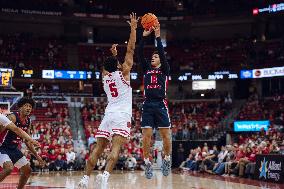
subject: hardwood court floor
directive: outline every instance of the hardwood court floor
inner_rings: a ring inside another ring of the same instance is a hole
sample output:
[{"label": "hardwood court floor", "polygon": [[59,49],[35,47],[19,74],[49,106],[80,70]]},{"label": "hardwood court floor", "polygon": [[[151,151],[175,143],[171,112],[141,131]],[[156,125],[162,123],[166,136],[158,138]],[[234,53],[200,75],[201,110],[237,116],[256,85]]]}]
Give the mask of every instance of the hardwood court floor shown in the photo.
[{"label": "hardwood court floor", "polygon": [[[159,171],[156,171],[154,178],[150,180],[146,179],[141,171],[137,171],[135,172],[114,172],[111,176],[109,182],[109,189],[224,189],[284,189],[284,184],[276,184],[263,182],[247,179],[233,178],[213,176],[206,174],[193,174],[185,172],[176,172],[167,177],[163,177]],[[29,183],[26,187],[26,189],[58,189],[62,188],[67,189],[76,189],[78,182],[81,178],[83,173],[81,172],[59,172],[57,173],[42,173],[34,174],[29,181]],[[18,175],[11,175],[3,181],[0,185],[0,189],[15,189],[18,181]],[[89,189],[96,189],[95,182],[95,176],[97,173],[91,176],[89,185]]]}]

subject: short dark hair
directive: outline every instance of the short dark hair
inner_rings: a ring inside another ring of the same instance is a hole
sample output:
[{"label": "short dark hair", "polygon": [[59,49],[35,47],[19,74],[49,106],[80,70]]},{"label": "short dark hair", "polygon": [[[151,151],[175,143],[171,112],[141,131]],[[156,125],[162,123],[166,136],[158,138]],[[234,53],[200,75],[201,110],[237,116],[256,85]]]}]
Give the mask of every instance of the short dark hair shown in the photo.
[{"label": "short dark hair", "polygon": [[152,57],[154,54],[158,54],[159,55],[158,51],[156,50],[152,53]]},{"label": "short dark hair", "polygon": [[107,57],[104,62],[104,69],[109,72],[111,72],[109,73],[113,72],[117,71],[118,68],[117,67],[119,62],[117,58],[113,56],[109,56],[111,57]]},{"label": "short dark hair", "polygon": [[20,99],[17,104],[18,108],[20,108],[24,105],[26,104],[30,104],[32,107],[33,109],[35,105],[35,101],[31,98],[27,97],[24,97]]}]

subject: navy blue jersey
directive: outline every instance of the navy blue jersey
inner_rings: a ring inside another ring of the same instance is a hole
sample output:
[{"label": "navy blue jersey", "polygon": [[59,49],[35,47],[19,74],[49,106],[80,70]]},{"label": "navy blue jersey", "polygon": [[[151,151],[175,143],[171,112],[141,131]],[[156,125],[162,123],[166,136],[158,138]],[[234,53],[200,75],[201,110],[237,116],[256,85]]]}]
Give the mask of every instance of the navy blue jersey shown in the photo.
[{"label": "navy blue jersey", "polygon": [[[4,132],[0,133],[0,146],[6,147],[9,148],[17,148],[18,146],[22,141],[22,139],[15,134],[15,133],[11,131],[6,129]],[[25,120],[21,120],[18,112],[14,112],[11,114],[15,115],[16,119],[15,125],[23,130],[23,131],[28,132],[29,127],[31,122],[29,117]]]},{"label": "navy blue jersey", "polygon": [[166,98],[166,93],[168,80],[168,76],[164,74],[161,70],[162,69],[154,69],[150,70],[147,70],[145,74],[144,72],[144,93],[145,99],[150,101],[153,100],[162,100]]},{"label": "navy blue jersey", "polygon": [[160,59],[161,65],[159,68],[152,68],[151,64],[145,60],[143,53],[144,43],[144,37],[140,42],[138,52],[139,61],[143,69],[144,77],[144,96],[146,101],[153,101],[162,100],[166,98],[166,93],[169,74],[169,66],[166,60],[164,51],[160,37],[158,37],[157,39],[156,37],[157,44],[157,48]]}]

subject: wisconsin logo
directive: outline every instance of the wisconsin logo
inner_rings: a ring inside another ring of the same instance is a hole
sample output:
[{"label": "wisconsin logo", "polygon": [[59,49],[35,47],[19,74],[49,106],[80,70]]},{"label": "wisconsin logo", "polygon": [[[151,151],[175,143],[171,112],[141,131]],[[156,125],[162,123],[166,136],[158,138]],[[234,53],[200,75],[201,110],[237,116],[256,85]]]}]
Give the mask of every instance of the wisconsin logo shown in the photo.
[{"label": "wisconsin logo", "polygon": [[261,160],[261,165],[259,169],[260,173],[259,178],[265,177],[264,178],[266,179],[267,178],[266,174],[268,170],[267,167],[267,163],[268,163],[265,159],[265,157],[262,162]]}]

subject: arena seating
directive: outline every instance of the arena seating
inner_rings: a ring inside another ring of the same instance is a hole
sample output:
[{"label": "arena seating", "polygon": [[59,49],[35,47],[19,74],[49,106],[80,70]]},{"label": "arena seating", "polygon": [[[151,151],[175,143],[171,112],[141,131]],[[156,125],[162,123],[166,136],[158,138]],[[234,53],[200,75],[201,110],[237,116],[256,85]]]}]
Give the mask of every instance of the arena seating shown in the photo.
[{"label": "arena seating", "polygon": [[[12,8],[25,8],[54,11],[63,11],[66,15],[71,11],[77,11],[93,13],[116,14],[127,14],[130,10],[134,10],[140,14],[145,13],[145,6],[149,12],[153,12],[159,10],[159,16],[183,16],[188,15],[193,16],[208,17],[228,15],[237,14],[249,14],[252,8],[265,6],[268,2],[262,1],[254,1],[248,2],[244,0],[235,1],[233,0],[205,0],[201,2],[197,0],[187,1],[164,1],[160,0],[148,1],[141,1],[134,3],[129,0],[125,0],[123,4],[119,3],[115,1],[107,0],[85,1],[80,1],[76,0],[71,3],[69,1],[55,0],[38,0],[40,1],[32,0],[25,1],[23,0],[14,0],[16,1],[3,0],[0,5],[3,7]],[[268,3],[276,3],[282,2],[279,0],[273,0]]]},{"label": "arena seating", "polygon": [[64,43],[58,39],[54,38],[38,37],[31,34],[21,33],[22,34],[6,35],[0,35],[0,67],[9,67],[15,69],[30,69],[39,70],[51,68],[59,68],[57,69],[63,68],[68,65],[65,64],[67,58],[65,50],[66,50],[63,45]]},{"label": "arena seating", "polygon": [[277,96],[265,99],[259,99],[256,95],[252,95],[248,100],[241,110],[237,118],[237,119],[242,120],[270,120],[273,124],[275,120],[275,119],[281,117],[280,113],[283,109],[284,105],[284,98],[280,96]]},{"label": "arena seating", "polygon": [[[203,72],[203,70],[212,71],[228,70],[233,71],[238,71],[241,69],[251,69],[278,66],[281,66],[284,59],[284,46],[282,40],[277,40],[261,42],[256,42],[246,39],[229,39],[209,41],[203,41],[197,40],[172,43],[170,41],[167,48],[166,46],[167,58],[170,65],[172,74],[180,73],[180,71],[185,71]],[[11,67],[15,69],[26,69],[33,68],[34,70],[51,69],[68,69],[72,68],[87,70],[101,70],[102,64],[105,57],[111,55],[109,51],[111,44],[98,44],[92,45],[78,44],[77,48],[78,58],[79,59],[77,65],[68,66],[67,61],[66,43],[59,39],[53,38],[45,38],[39,37],[29,34],[18,34],[14,35],[4,35],[0,36],[0,67]],[[126,45],[118,45],[118,57],[120,61],[124,61]],[[154,50],[154,46],[145,46],[145,57],[150,59],[151,55]],[[134,58],[133,72],[139,72],[140,70],[136,51]]]},{"label": "arena seating", "polygon": [[[174,43],[169,43],[165,50],[167,53],[167,58],[171,68],[171,73],[175,74],[181,71],[188,71],[203,72],[204,70],[211,71],[218,71],[223,70],[238,71],[242,69],[251,69],[268,67],[281,66],[281,63],[284,59],[284,45],[280,40],[261,42],[256,42],[246,39],[228,39],[224,40],[204,41],[198,40]],[[109,51],[110,45],[101,45],[94,45],[96,46],[84,45],[79,45],[78,48],[80,64],[80,67],[87,69],[95,68],[96,70],[100,70],[103,60],[104,55],[110,55]],[[118,46],[118,56],[120,61],[123,61],[125,53],[126,47]],[[147,46],[145,49],[145,58],[151,59],[151,55],[155,48]],[[140,71],[137,56],[137,48],[134,57],[134,62],[133,71]]]},{"label": "arena seating", "polygon": [[195,172],[206,172],[210,174],[219,175],[226,177],[230,176],[234,177],[238,176],[248,178],[253,178],[254,174],[256,158],[256,154],[283,154],[284,139],[283,130],[283,121],[284,117],[283,113],[284,101],[284,96],[278,95],[265,99],[259,99],[256,94],[252,94],[247,101],[241,110],[240,114],[237,117],[238,120],[260,120],[267,119],[271,121],[271,125],[267,131],[263,130],[259,132],[253,133],[232,134],[232,143],[219,149],[215,147],[212,149],[205,144],[196,148],[191,150],[186,160],[181,163],[180,167],[181,169]]},{"label": "arena seating", "polygon": [[[55,103],[51,100],[47,101],[37,102],[37,108],[33,111],[31,119],[33,120],[33,126],[31,132],[33,138],[38,140],[41,144],[41,149],[39,153],[47,163],[45,169],[51,169],[52,165],[57,158],[61,155],[63,161],[66,162],[66,154],[69,149],[73,151],[73,141],[71,128],[69,122],[68,104],[61,104]],[[39,170],[35,162],[33,165],[34,170]]]}]

